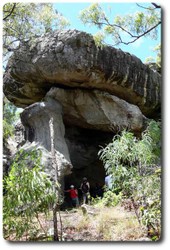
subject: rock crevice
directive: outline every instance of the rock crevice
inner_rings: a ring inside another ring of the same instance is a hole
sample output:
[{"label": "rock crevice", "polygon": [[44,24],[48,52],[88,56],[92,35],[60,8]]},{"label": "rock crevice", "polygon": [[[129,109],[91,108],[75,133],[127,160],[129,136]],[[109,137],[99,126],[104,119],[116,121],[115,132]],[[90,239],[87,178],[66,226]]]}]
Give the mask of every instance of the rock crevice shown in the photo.
[{"label": "rock crevice", "polygon": [[88,90],[73,89],[67,90],[55,88],[51,88],[46,96],[48,96],[62,103],[63,109],[63,118],[66,124],[78,126],[84,128],[101,130],[102,131],[119,131],[123,129],[129,129],[135,132],[140,132],[144,127],[146,118],[145,118],[140,110],[137,106],[130,104],[123,100],[115,96],[108,94],[107,92],[96,90],[86,91]]}]

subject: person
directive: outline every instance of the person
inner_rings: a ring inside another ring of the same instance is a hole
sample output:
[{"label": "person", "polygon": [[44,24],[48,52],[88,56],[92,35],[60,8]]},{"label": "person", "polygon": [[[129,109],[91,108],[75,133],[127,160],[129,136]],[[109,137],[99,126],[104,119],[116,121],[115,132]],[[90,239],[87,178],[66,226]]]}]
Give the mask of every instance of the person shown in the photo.
[{"label": "person", "polygon": [[89,182],[88,182],[86,177],[84,177],[82,182],[80,186],[81,192],[82,190],[83,198],[83,204],[89,203],[90,197],[90,186]]},{"label": "person", "polygon": [[64,191],[66,192],[70,192],[69,193],[71,199],[72,205],[74,207],[78,207],[79,205],[78,193],[77,189],[74,188],[74,185],[71,185],[69,190]]},{"label": "person", "polygon": [[107,175],[105,178],[105,184],[108,190],[109,188],[109,191],[112,187],[112,179],[111,175]]}]

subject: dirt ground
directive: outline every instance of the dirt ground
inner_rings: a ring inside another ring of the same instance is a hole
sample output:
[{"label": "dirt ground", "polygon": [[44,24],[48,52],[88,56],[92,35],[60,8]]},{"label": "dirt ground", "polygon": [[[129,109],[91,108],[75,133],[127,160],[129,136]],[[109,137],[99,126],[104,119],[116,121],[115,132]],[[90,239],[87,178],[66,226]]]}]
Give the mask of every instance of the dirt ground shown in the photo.
[{"label": "dirt ground", "polygon": [[[90,242],[107,241],[111,242],[126,241],[151,241],[146,235],[146,229],[141,226],[138,221],[133,211],[126,211],[123,207],[119,206],[115,207],[103,207],[101,208],[93,206],[88,206],[85,213],[82,207],[61,211],[57,214],[58,226],[58,231],[59,241],[77,241]],[[53,219],[52,211],[46,216],[43,214],[39,214],[38,219],[39,220],[35,219],[35,223],[37,230],[34,237],[28,234],[23,236],[19,241],[53,241],[54,230]],[[14,233],[10,235],[6,240],[16,241]]]},{"label": "dirt ground", "polygon": [[101,208],[97,208],[91,207],[88,209],[86,214],[83,213],[82,208],[74,209],[66,211],[61,211],[62,231],[60,222],[58,226],[59,230],[59,234],[63,241],[124,241],[150,241],[150,239],[146,237],[146,230],[139,223],[135,215],[132,211],[125,211],[122,207],[118,206],[119,207]]}]

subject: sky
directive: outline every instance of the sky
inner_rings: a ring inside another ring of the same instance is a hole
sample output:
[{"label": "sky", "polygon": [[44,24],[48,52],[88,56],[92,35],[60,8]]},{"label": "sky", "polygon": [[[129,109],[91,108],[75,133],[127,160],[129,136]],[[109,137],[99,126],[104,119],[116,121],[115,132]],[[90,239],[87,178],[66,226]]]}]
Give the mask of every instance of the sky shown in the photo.
[{"label": "sky", "polygon": [[[91,3],[92,2],[83,2],[79,1],[81,2],[76,2],[72,3],[68,2],[60,3],[55,3],[54,6],[61,14],[69,20],[70,24],[69,28],[72,29],[76,29],[84,31],[93,34],[97,33],[98,29],[93,26],[84,25],[80,19],[79,16],[81,10],[88,7]],[[136,41],[136,42],[129,45],[123,45],[119,46],[119,48],[126,52],[133,54],[138,57],[144,62],[145,62],[146,58],[151,57],[155,58],[157,53],[153,51],[155,47],[159,44],[160,44],[161,39],[160,35],[161,33],[159,28],[158,39],[154,40],[150,38],[145,38],[143,37]],[[142,11],[142,9],[137,6],[135,2],[122,3],[114,2],[110,1],[112,2],[99,2],[105,12],[107,17],[109,17],[110,20],[114,18],[116,15],[133,14],[137,11]],[[106,43],[113,44],[112,40],[110,38]],[[146,6],[148,4],[146,3],[141,3],[142,6]]]}]

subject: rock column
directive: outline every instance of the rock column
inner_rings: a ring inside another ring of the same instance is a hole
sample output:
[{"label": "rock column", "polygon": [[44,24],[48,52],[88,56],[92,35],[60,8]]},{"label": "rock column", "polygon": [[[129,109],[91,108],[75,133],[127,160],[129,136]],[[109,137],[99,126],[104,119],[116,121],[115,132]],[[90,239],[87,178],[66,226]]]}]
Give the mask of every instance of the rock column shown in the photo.
[{"label": "rock column", "polygon": [[[26,108],[21,115],[21,120],[25,128],[26,133],[25,133],[27,144],[38,144],[42,148],[44,148],[45,153],[51,155],[51,150],[50,125],[50,119],[53,118],[54,140],[54,146],[56,161],[58,169],[58,176],[62,177],[67,174],[71,172],[72,165],[70,159],[68,148],[64,138],[65,132],[65,128],[63,123],[62,112],[62,107],[60,103],[48,97],[43,101],[35,103]],[[52,165],[50,161],[45,164],[51,173]],[[52,155],[50,158],[52,159]]]}]

